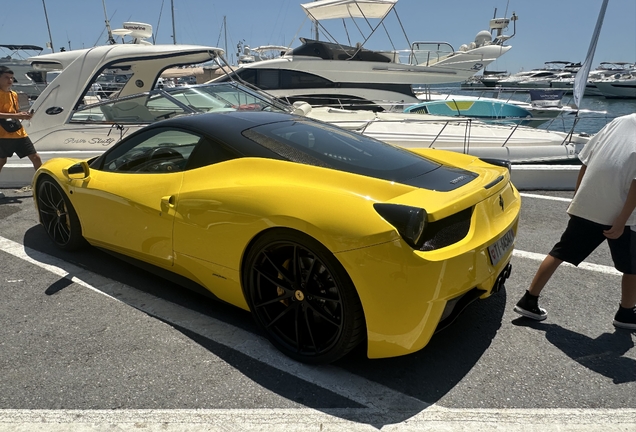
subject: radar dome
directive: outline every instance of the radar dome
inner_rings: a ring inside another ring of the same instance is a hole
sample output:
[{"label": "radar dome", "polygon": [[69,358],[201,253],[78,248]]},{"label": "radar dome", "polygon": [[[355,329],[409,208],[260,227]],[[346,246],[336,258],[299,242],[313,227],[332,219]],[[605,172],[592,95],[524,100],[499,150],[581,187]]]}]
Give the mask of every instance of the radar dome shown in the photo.
[{"label": "radar dome", "polygon": [[135,22],[123,22],[123,28],[132,32],[128,35],[133,38],[146,39],[152,37],[152,27],[150,24]]},{"label": "radar dome", "polygon": [[492,42],[492,37],[489,31],[485,30],[483,30],[478,33],[475,38],[475,43],[478,47],[486,45]]}]

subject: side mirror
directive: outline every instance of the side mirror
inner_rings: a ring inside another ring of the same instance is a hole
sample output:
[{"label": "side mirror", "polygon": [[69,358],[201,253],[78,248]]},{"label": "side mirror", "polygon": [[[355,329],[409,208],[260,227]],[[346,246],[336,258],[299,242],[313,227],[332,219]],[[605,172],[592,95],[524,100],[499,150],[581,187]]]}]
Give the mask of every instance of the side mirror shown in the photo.
[{"label": "side mirror", "polygon": [[70,180],[75,179],[85,179],[89,177],[90,173],[90,167],[86,161],[82,161],[69,167],[62,170],[65,177]]}]

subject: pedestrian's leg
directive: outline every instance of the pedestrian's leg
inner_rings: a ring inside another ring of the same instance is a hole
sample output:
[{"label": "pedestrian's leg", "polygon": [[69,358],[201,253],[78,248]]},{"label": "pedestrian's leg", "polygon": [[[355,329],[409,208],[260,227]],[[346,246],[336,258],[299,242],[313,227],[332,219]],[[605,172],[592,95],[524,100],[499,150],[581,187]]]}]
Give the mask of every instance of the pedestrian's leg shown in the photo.
[{"label": "pedestrian's leg", "polygon": [[33,165],[34,169],[36,169],[36,170],[42,165],[42,161],[38,153],[36,151],[36,153],[29,155],[28,156],[28,157],[31,161]]},{"label": "pedestrian's leg", "polygon": [[636,275],[624,274],[622,278],[622,286],[621,307],[626,308],[634,308],[636,305]]},{"label": "pedestrian's leg", "polygon": [[[0,158],[0,172],[2,168],[6,163],[7,161],[7,158]],[[0,192],[0,198],[4,198],[5,197],[4,193]]]},{"label": "pedestrian's leg", "polygon": [[548,254],[537,271],[529,288],[521,299],[519,300],[513,310],[523,316],[540,321],[545,320],[547,316],[547,311],[539,307],[538,302],[539,294],[559,266],[563,261]]},{"label": "pedestrian's leg", "polygon": [[556,270],[560,265],[563,261],[548,254],[539,267],[528,289],[529,293],[534,296],[538,296]]},{"label": "pedestrian's leg", "polygon": [[622,280],[622,293],[620,307],[614,318],[614,326],[621,328],[628,329],[633,331],[636,330],[636,275],[628,274],[624,274]]}]

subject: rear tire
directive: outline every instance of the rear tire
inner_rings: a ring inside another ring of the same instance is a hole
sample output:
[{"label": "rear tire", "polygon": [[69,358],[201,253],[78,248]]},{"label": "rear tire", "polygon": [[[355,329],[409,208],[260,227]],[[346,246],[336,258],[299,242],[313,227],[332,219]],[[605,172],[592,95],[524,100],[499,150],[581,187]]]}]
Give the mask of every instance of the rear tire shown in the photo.
[{"label": "rear tire", "polygon": [[83,237],[79,219],[70,201],[62,189],[55,180],[48,176],[45,176],[37,182],[37,204],[40,220],[48,235],[58,248],[67,251],[73,251],[82,248],[86,243]]},{"label": "rear tire", "polygon": [[257,323],[274,345],[287,356],[302,362],[315,364],[332,362],[344,356],[366,338],[366,328],[362,306],[354,286],[344,268],[328,249],[314,239],[300,232],[289,230],[274,230],[266,233],[255,242],[248,253],[243,271],[244,289],[247,301]]}]

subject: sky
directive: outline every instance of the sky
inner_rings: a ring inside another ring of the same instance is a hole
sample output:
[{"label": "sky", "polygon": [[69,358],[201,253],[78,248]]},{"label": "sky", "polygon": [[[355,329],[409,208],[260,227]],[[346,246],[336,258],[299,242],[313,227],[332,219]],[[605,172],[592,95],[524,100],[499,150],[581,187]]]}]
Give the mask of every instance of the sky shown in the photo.
[{"label": "sky", "polygon": [[[546,61],[561,61],[582,62],[585,58],[603,0],[399,0],[396,9],[399,21],[392,12],[384,23],[396,49],[409,48],[404,32],[410,41],[442,41],[450,43],[456,50],[463,44],[470,43],[479,31],[488,29],[489,20],[494,17],[510,17],[514,11],[518,17],[515,36],[507,42],[513,48],[487,68],[493,70],[505,70],[511,73],[542,67]],[[128,21],[152,24],[156,44],[173,44],[172,3],[176,43],[218,46],[227,49],[230,61],[236,58],[236,46],[240,41],[252,47],[271,44],[295,47],[299,45],[298,37],[312,37],[312,27],[300,5],[304,1],[297,0],[104,0],[107,14],[112,29],[120,28]],[[55,50],[85,48],[107,43],[103,0],[20,0],[11,4],[10,13],[0,15],[0,44],[31,44],[44,47],[51,39]],[[636,0],[609,0],[592,68],[604,61],[636,62]],[[375,34],[366,46],[371,49],[393,49],[383,30]],[[341,22],[324,23],[331,33],[342,43],[348,42]],[[353,43],[363,40],[356,28],[349,23],[348,32]],[[505,34],[512,34],[514,29],[511,23]],[[49,39],[45,9],[51,34]],[[46,48],[42,53],[52,52]]]}]

